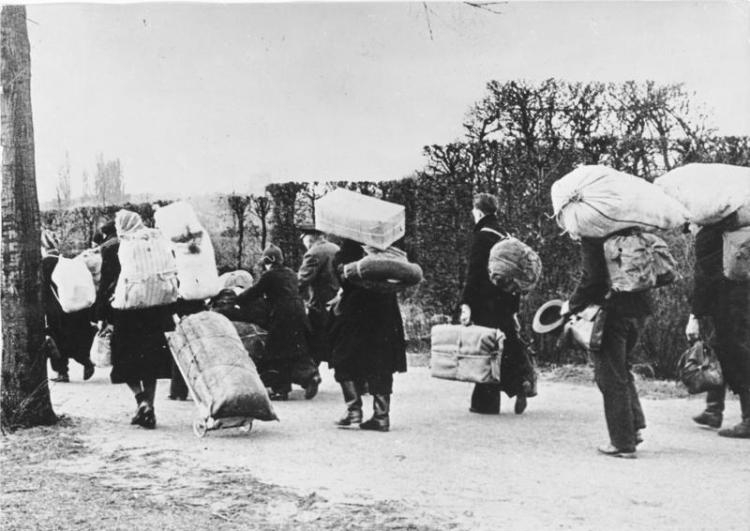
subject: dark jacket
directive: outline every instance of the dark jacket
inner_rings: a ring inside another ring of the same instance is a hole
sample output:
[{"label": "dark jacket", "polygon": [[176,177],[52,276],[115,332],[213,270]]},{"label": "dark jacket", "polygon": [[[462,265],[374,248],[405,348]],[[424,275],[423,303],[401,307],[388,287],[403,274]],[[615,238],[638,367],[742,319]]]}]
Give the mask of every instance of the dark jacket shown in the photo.
[{"label": "dark jacket", "polygon": [[576,313],[591,304],[603,305],[608,310],[622,317],[645,317],[651,313],[650,298],[647,292],[613,292],[608,296],[610,289],[610,282],[603,248],[604,238],[581,238],[581,256],[582,274],[578,285],[571,297],[569,302],[571,312]]},{"label": "dark jacket", "polygon": [[298,274],[299,287],[304,298],[309,305],[321,311],[325,310],[327,302],[334,298],[339,288],[339,283],[333,267],[334,257],[339,250],[338,246],[326,240],[321,240],[314,243],[304,255]]},{"label": "dark jacket", "polygon": [[283,266],[275,266],[263,274],[255,285],[247,289],[237,297],[237,302],[241,307],[263,297],[267,303],[269,315],[267,353],[269,359],[287,359],[291,360],[309,356],[307,337],[309,327],[303,301],[299,293],[297,276],[290,268]]},{"label": "dark jacket", "polygon": [[[344,373],[351,379],[371,381],[384,380],[394,373],[406,371],[406,356],[403,324],[396,295],[379,293],[362,288],[344,279],[340,279],[342,290],[342,296],[332,323],[330,336],[332,349],[332,358],[329,364],[338,372]],[[345,241],[335,259],[334,264],[338,272],[338,266],[359,260],[365,255],[361,245],[349,241]]]},{"label": "dark jacket", "polygon": [[738,229],[736,215],[732,215],[715,224],[704,226],[697,232],[695,239],[695,258],[693,292],[691,303],[691,313],[698,317],[706,316],[715,314],[717,310],[718,291],[730,288],[732,283],[723,276],[723,232]]},{"label": "dark jacket", "polygon": [[520,295],[506,292],[493,284],[489,278],[488,267],[489,252],[501,237],[486,228],[503,234],[495,215],[486,215],[475,225],[472,236],[469,259],[465,283],[461,298],[461,304],[467,304],[471,309],[472,322],[476,325],[495,328],[499,328],[507,334],[514,330],[513,315],[518,312],[520,303]]}]

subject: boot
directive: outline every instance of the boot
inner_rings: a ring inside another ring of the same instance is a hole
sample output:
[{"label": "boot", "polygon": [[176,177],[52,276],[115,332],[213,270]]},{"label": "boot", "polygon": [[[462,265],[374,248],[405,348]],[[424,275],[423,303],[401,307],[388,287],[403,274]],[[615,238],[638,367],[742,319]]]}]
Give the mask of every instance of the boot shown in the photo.
[{"label": "boot", "polygon": [[518,415],[522,414],[525,410],[527,406],[527,400],[528,392],[531,388],[531,382],[525,381],[522,386],[517,395],[514,407],[514,412]]},{"label": "boot", "polygon": [[739,393],[740,404],[742,413],[742,421],[734,427],[720,430],[718,434],[723,437],[738,438],[745,438],[750,439],[750,390],[746,389]]},{"label": "boot", "polygon": [[362,399],[354,381],[345,381],[340,383],[345,402],[347,406],[347,411],[345,415],[335,423],[339,427],[348,427],[362,422]]},{"label": "boot", "polygon": [[380,431],[385,432],[389,431],[389,421],[390,395],[374,394],[373,397],[373,409],[374,413],[372,418],[367,421],[360,424],[360,428],[366,430]]},{"label": "boot", "polygon": [[713,428],[719,428],[723,420],[723,413],[725,402],[725,387],[708,391],[706,397],[706,408],[702,413],[692,418],[695,423]]},{"label": "boot", "polygon": [[131,422],[132,425],[142,425],[144,419],[144,415],[148,407],[147,396],[145,392],[140,392],[135,395],[135,399],[137,404],[137,409],[135,415],[132,417]]}]

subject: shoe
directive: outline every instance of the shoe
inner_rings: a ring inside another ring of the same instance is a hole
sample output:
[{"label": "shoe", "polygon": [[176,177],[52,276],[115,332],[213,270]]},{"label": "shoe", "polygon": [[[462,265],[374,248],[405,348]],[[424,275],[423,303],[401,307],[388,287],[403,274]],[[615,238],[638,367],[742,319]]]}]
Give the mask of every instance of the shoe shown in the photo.
[{"label": "shoe", "polygon": [[306,387],[305,390],[304,398],[308,400],[314,398],[317,394],[319,389],[319,385],[321,381],[320,377],[316,375],[311,380]]},{"label": "shoe", "polygon": [[270,400],[277,401],[287,401],[288,399],[288,393],[276,392],[271,392],[269,396]]},{"label": "shoe", "polygon": [[94,374],[95,370],[95,367],[93,363],[89,362],[88,364],[84,366],[83,375],[83,380],[86,381],[90,379]]},{"label": "shoe", "polygon": [[54,378],[50,378],[51,383],[52,382],[63,383],[69,383],[69,376],[66,374],[58,373],[58,375]]},{"label": "shoe", "polygon": [[604,455],[615,457],[630,459],[636,459],[636,453],[635,449],[620,449],[610,444],[596,448],[598,452]]},{"label": "shoe", "polygon": [[147,406],[149,405],[145,402],[141,402],[138,406],[135,414],[131,419],[131,425],[142,425]]},{"label": "shoe", "polygon": [[722,413],[714,412],[706,410],[698,415],[693,417],[693,421],[700,425],[718,429],[722,426],[723,417]]},{"label": "shoe", "polygon": [[718,433],[719,436],[731,438],[739,438],[750,439],[750,420],[744,420],[731,428],[727,428],[719,430]]},{"label": "shoe", "polygon": [[524,389],[516,396],[516,399],[514,409],[515,414],[518,415],[522,414],[525,410],[527,406],[527,399],[526,394]]},{"label": "shoe", "polygon": [[389,432],[389,421],[390,395],[383,395],[375,394],[373,397],[373,407],[374,413],[372,418],[360,424],[360,429],[374,431]]},{"label": "shoe", "polygon": [[473,407],[469,407],[469,412],[477,414],[488,415],[498,415],[501,413],[498,411],[493,411],[481,410]]}]

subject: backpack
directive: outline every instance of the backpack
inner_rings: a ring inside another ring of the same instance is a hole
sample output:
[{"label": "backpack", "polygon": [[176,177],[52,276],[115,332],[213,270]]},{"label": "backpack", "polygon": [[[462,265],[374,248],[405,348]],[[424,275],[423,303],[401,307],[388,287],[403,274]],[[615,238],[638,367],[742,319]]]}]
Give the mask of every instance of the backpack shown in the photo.
[{"label": "backpack", "polygon": [[510,283],[515,289],[521,292],[528,292],[537,284],[541,277],[542,267],[541,259],[533,249],[516,238],[485,227],[479,230],[499,235],[500,240],[494,244],[490,251],[488,259],[488,272],[491,282],[499,287],[505,287]]},{"label": "backpack", "polygon": [[654,234],[638,231],[633,231],[628,233],[613,235],[606,239],[603,246],[612,292],[637,292],[659,287],[672,283],[677,277],[677,264],[670,252],[666,242]]},{"label": "backpack", "polygon": [[167,239],[156,229],[144,228],[132,234],[120,236],[118,253],[121,269],[116,285],[112,302],[112,309],[133,309],[154,307],[171,304],[178,299],[178,284],[175,258]]},{"label": "backpack", "polygon": [[76,312],[92,306],[96,299],[96,290],[92,276],[84,260],[79,257],[72,259],[60,257],[52,273],[51,278],[58,290],[51,290],[59,302],[63,312],[68,313]]},{"label": "backpack", "polygon": [[738,230],[723,233],[723,275],[730,280],[737,281],[746,281],[750,280],[750,227],[745,227]]}]

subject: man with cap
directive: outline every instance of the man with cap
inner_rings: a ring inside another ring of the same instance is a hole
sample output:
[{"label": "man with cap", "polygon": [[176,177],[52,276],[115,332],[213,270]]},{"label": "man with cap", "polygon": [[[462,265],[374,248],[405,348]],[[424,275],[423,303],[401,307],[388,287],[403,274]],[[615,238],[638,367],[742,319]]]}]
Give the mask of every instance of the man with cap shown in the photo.
[{"label": "man with cap", "polygon": [[316,229],[313,225],[303,225],[298,228],[302,234],[301,238],[306,250],[298,274],[299,288],[306,305],[312,331],[310,339],[311,355],[318,364],[322,361],[328,361],[330,357],[330,345],[327,337],[328,315],[326,304],[335,297],[339,288],[339,283],[333,267],[333,260],[339,250],[339,246],[327,240],[324,234]]}]

